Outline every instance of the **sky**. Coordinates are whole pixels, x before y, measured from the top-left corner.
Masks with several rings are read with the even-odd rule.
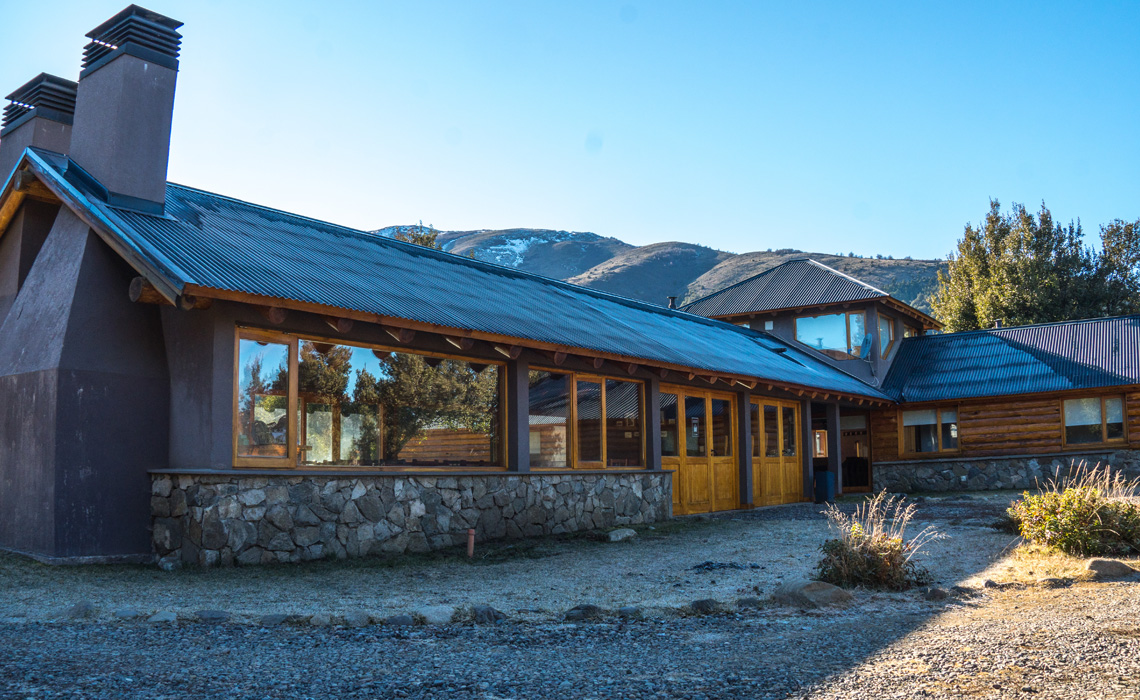
[[[1038,208],[1043,200],[1059,220],[1080,219],[1088,233],[1114,218],[1140,219],[1140,2],[1059,3],[654,2],[406,2],[145,0],[144,5],[185,22],[169,171],[169,180],[364,230],[422,221],[443,230],[527,227],[593,232],[639,245],[668,240],[688,241],[738,253],[772,248],[933,258],[951,253],[966,223],[982,220],[991,198]],[[127,4],[126,0],[59,1],[8,6],[0,30],[0,88],[6,93],[42,71],[76,79],[86,33]]]

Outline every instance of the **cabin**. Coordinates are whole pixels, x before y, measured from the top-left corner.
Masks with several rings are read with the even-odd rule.
[[[658,521],[678,515],[797,503],[812,498],[816,484],[835,480],[840,490],[978,488],[1020,483],[1003,475],[1027,457],[993,438],[1004,420],[1022,430],[1038,467],[1069,456],[1103,454],[1135,466],[1138,422],[1135,318],[1095,322],[1068,336],[1043,334],[1039,345],[994,333],[937,335],[938,322],[890,295],[811,260],[789,263],[679,310],[620,297],[166,181],[181,41],[178,21],[132,4],[88,33],[77,81],[42,73],[9,94],[0,128],[0,547],[48,562],[147,561],[163,566],[228,566],[427,551],[477,539],[524,537]],[[971,352],[1007,364],[1001,402],[985,399],[993,379],[978,370]]]

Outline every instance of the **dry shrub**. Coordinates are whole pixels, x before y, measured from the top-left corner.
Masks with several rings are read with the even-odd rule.
[[[899,591],[931,582],[930,572],[912,560],[926,544],[946,536],[929,526],[910,538],[906,539],[906,530],[914,514],[914,504],[903,505],[906,499],[881,492],[860,505],[851,516],[831,504],[826,512],[830,528],[840,533],[838,538],[827,540],[820,548],[824,557],[817,565],[816,577],[822,581],[844,587],[862,586],[869,588]]]
[[[1082,461],[1066,477],[1050,479],[1038,493],[1025,492],[1021,500],[1013,502],[1008,511],[1010,518],[1017,524],[1020,534],[1029,542],[1058,550],[1076,556],[1121,555],[1140,552],[1140,478],[1128,480],[1109,466],[1090,468]]]

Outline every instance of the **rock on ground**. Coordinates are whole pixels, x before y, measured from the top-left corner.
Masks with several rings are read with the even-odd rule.
[[[631,539],[636,538],[638,533],[634,530],[629,528],[621,528],[610,531],[608,534],[608,542],[619,542]]]
[[[1138,573],[1137,570],[1120,561],[1112,559],[1107,559],[1098,558],[1090,559],[1086,564],[1086,570],[1092,573],[1094,580],[1116,580],[1130,577]]]
[[[809,609],[846,605],[853,601],[853,596],[848,592],[834,585],[819,581],[803,580],[795,580],[779,586],[773,595],[773,600],[778,604]]]
[[[413,613],[423,618],[425,624],[434,625],[445,625],[451,623],[455,616],[456,612],[455,607],[447,605],[436,605],[434,606],[426,606],[416,609]]]

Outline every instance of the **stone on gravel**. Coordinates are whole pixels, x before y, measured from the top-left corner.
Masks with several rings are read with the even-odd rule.
[[[227,621],[230,616],[228,612],[219,610],[208,609],[197,611],[195,614],[198,621],[206,623],[219,623]]]
[[[758,598],[752,597],[745,597],[737,600],[736,605],[738,608],[757,609],[764,607],[764,602]]]
[[[949,592],[955,595],[966,597],[969,597],[975,595],[976,591],[972,588],[966,586],[956,585],[951,587]]]
[[[332,623],[331,618],[328,614],[321,613],[310,616],[309,620],[309,624],[315,627],[327,627]]]
[[[125,620],[131,620],[139,618],[143,616],[143,613],[133,608],[121,608],[113,612],[113,616],[118,619]]]
[[[160,611],[150,616],[147,620],[148,623],[173,623],[177,621],[177,614],[170,611]]]
[[[617,612],[620,617],[627,618],[638,618],[642,617],[643,613],[642,609],[638,606],[621,606]]]
[[[928,601],[941,601],[948,598],[949,594],[946,590],[939,587],[929,587],[922,590],[922,597]]]
[[[383,624],[389,626],[411,626],[415,625],[415,619],[412,615],[404,613],[406,614],[398,614],[388,617],[383,620]]]
[[[636,538],[638,533],[634,530],[629,528],[621,528],[610,531],[608,534],[608,542],[619,542],[631,539]]]
[[[367,613],[360,610],[351,610],[345,616],[345,623],[347,626],[356,628],[365,627],[371,624],[373,618]]]
[[[777,604],[811,609],[848,604],[853,600],[853,596],[848,592],[834,585],[819,581],[813,581],[801,579],[788,582],[780,586],[773,595],[773,599]]]
[[[722,611],[724,607],[720,602],[714,599],[701,599],[690,602],[689,607],[691,611],[698,614],[714,614]]]
[[[472,608],[472,617],[475,623],[480,624],[496,624],[501,621],[507,619],[507,615],[491,606],[485,605],[477,605]]]
[[[427,606],[416,609],[413,613],[423,618],[425,624],[432,625],[445,625],[451,623],[457,610],[452,606],[440,605],[435,606]]]
[[[565,620],[570,621],[580,621],[596,619],[602,617],[603,612],[601,608],[592,604],[583,604],[573,607],[565,613]]]
[[[72,619],[80,619],[90,617],[94,612],[94,605],[89,601],[80,601],[67,609],[65,613],[65,617]]]
[[[1047,588],[1060,588],[1068,585],[1071,581],[1065,578],[1045,577],[1037,580],[1037,583],[1041,586]]]
[[[1101,559],[1090,559],[1086,564],[1086,570],[1092,574],[1093,580],[1101,581],[1106,580],[1116,580],[1130,577],[1137,573],[1137,570],[1120,561],[1112,559]]]
[[[289,621],[292,616],[287,614],[267,614],[261,616],[259,619],[259,624],[264,627],[273,627],[281,625]]]

